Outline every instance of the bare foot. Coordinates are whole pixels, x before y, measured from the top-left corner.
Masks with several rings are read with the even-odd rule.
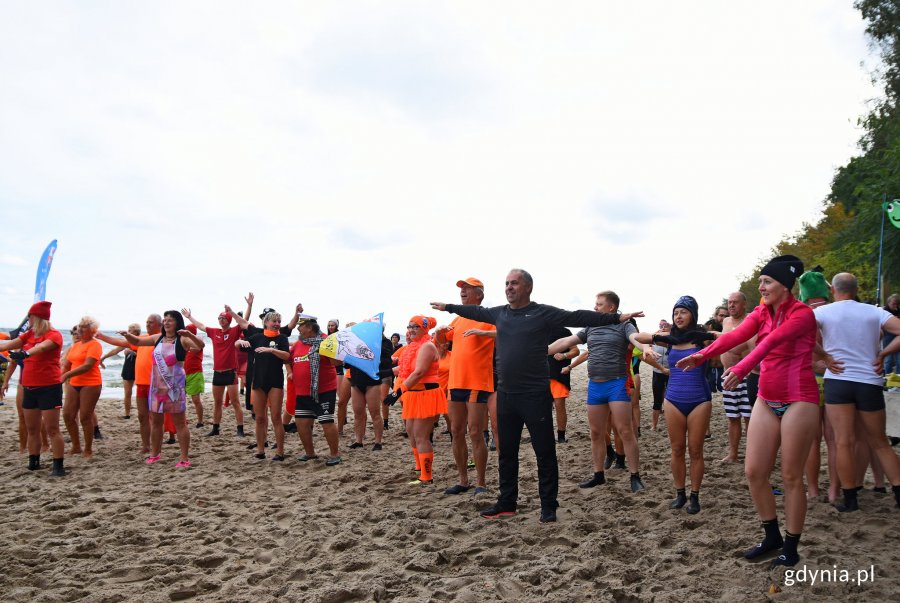
[[[88,459],[92,458],[93,455],[92,450],[85,449],[82,454],[82,458]]]
[[[727,457],[722,458],[719,462],[726,463],[735,463],[739,462],[738,458],[734,456],[730,455],[725,456]]]
[[[140,451],[141,455],[146,455],[150,453],[150,447],[148,446],[142,446]]]
[[[807,494],[807,498],[811,500],[816,500],[819,498],[820,494],[818,488],[814,488],[810,487],[808,490]]]
[[[27,451],[27,447],[20,447],[19,452],[21,454],[25,454]]]
[[[78,448],[72,447],[67,453],[68,456],[80,455],[83,451],[80,447]]]

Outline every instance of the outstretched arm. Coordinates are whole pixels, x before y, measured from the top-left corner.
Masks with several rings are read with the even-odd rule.
[[[581,339],[576,335],[566,336],[555,341],[548,346],[548,355],[554,355],[560,352],[567,351],[581,343]]]
[[[643,357],[645,360],[650,359],[656,360],[658,358],[658,354],[654,351],[650,342],[652,340],[652,336],[646,333],[633,333],[628,336],[628,338],[631,344],[642,351]],[[641,335],[645,336],[643,338],[639,337]]]
[[[297,303],[294,314],[288,325],[287,325],[292,332],[295,329],[299,320],[299,315],[303,313],[303,307],[302,303]]]
[[[182,339],[182,345],[185,349],[197,351],[204,349],[205,343],[187,329],[177,331],[177,333]]]
[[[204,324],[194,318],[189,308],[182,308],[181,313],[194,325],[200,330],[206,332],[207,328]]]
[[[110,345],[117,346],[120,350],[129,347],[129,341],[122,337],[115,337],[109,336],[99,331],[95,334],[95,338]]]

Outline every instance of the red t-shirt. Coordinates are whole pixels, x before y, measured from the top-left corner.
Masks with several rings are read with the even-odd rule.
[[[214,370],[219,371],[236,370],[238,365],[235,343],[240,337],[241,331],[240,327],[235,325],[226,330],[215,328],[207,328],[206,333],[213,343],[213,354]]]
[[[311,374],[308,354],[311,347],[298,340],[292,347],[290,352],[291,356],[293,381],[296,396],[310,396]],[[318,392],[332,391],[337,389],[337,377],[335,368],[327,358],[320,357]]]
[[[44,387],[61,383],[61,371],[60,362],[63,340],[59,331],[51,329],[39,338],[30,330],[20,334],[18,338],[23,344],[22,349],[27,352],[44,341],[50,340],[57,344],[55,348],[25,359],[21,379],[21,385],[28,387]]]
[[[186,375],[202,372],[203,350],[187,350],[184,365],[184,370]]]

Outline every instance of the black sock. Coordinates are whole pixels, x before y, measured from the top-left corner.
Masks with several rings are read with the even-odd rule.
[[[801,535],[799,534],[793,534],[787,531],[785,533],[784,542],[782,550],[784,555],[788,557],[797,556],[797,548]]]
[[[564,430],[557,430],[557,433],[558,439],[565,439],[565,435],[566,431]]]
[[[635,478],[640,479],[640,475],[639,472],[633,472],[635,473],[631,473],[631,478]]]
[[[769,552],[777,550],[783,546],[783,540],[779,529],[777,517],[770,520],[765,520],[761,522],[765,533],[765,538],[760,543],[744,552],[744,557],[750,561]]]
[[[607,445],[607,457],[615,459],[617,455],[616,454],[615,450],[612,445]]]
[[[773,541],[781,539],[781,536],[778,524],[777,518],[773,518],[775,519],[764,521],[762,523],[762,527],[764,528],[766,540],[773,540]]]
[[[676,495],[681,497],[685,496],[685,492],[686,492],[685,488],[680,488],[676,489]]]

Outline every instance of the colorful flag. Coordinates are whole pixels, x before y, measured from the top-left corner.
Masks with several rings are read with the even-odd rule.
[[[320,355],[342,361],[346,364],[363,371],[373,379],[379,379],[379,366],[381,346],[383,334],[383,312],[354,325],[347,329],[342,330],[328,336],[320,345],[319,351]]]

